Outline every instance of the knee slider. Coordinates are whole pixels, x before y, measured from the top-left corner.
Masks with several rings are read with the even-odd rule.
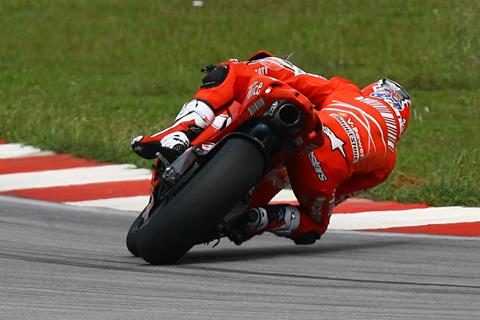
[[[314,231],[311,231],[295,239],[294,240],[295,244],[300,245],[307,245],[315,243],[316,241],[320,239],[320,234]]]

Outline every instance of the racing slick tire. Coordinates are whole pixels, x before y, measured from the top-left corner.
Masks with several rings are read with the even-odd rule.
[[[136,247],[138,255],[151,264],[155,265],[175,263],[196,244],[207,237],[221,220],[256,184],[264,176],[266,165],[265,156],[260,146],[251,140],[235,136],[227,139],[219,148],[202,168],[188,181],[183,188],[168,201],[159,205],[136,231]]]

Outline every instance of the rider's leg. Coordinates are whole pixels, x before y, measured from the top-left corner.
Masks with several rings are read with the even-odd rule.
[[[309,244],[315,242],[325,231],[328,223],[318,223],[321,219],[314,220],[310,214],[303,212],[303,208],[292,203],[268,204],[274,195],[284,188],[288,183],[286,168],[283,166],[279,166],[270,172],[257,184],[255,192],[250,202],[251,207],[241,218],[236,227],[237,232],[231,239],[238,244],[248,240],[254,236],[266,232],[270,232],[276,235],[289,238],[293,240],[298,244]],[[315,193],[317,196],[309,206],[314,207],[318,210],[323,209],[324,200],[327,195],[320,196],[316,190]],[[304,166],[308,164],[295,162],[298,165]],[[328,209],[328,202],[324,208]]]
[[[280,236],[290,238],[298,244],[307,244],[315,242],[326,231],[335,202],[335,187],[348,176],[348,168],[341,152],[335,149],[336,145],[327,137],[324,145],[314,151],[307,154],[299,154],[287,163],[288,174],[291,185],[299,202],[299,206],[286,205],[267,205],[269,199],[262,203],[257,201],[254,205],[259,206],[250,210],[243,221],[245,230],[245,241],[255,235],[268,231]]]
[[[168,128],[162,131],[149,136],[140,136],[133,139],[132,144],[132,149],[140,156],[149,159],[155,158],[159,152],[171,160],[186,150],[189,145],[202,131],[213,123],[216,115],[229,101],[233,101],[234,85],[236,76],[234,72],[229,72],[228,68],[220,66],[209,66],[204,70],[207,74],[202,81],[202,85],[195,95],[196,98],[184,104],[174,123]]]
[[[300,206],[284,205],[267,205],[262,207],[257,207],[249,209],[244,215],[239,223],[239,228],[241,228],[241,237],[233,240],[238,244],[248,240],[254,236],[266,232],[270,232],[278,236],[290,238],[297,244],[310,244],[319,239],[326,229],[326,225],[317,223],[310,215],[300,211],[302,210]]]
[[[155,158],[157,153],[160,152],[168,158],[173,158],[184,152],[194,138],[204,129],[213,122],[215,115],[210,106],[204,101],[194,99],[185,104],[176,118],[174,124],[168,128],[162,131],[149,136],[139,136],[132,140],[132,148],[136,153],[142,157],[149,159]]]

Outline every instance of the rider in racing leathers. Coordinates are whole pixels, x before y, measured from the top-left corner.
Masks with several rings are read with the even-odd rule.
[[[140,156],[149,159],[155,158],[158,152],[171,160],[181,154],[198,135],[206,129],[220,130],[230,124],[231,116],[227,108],[232,101],[243,102],[251,91],[266,77],[281,81],[297,91],[316,106],[315,115],[321,124],[323,136],[315,142],[316,146],[308,153],[300,153],[283,166],[274,169],[256,186],[255,193],[250,203],[251,208],[245,213],[238,225],[241,237],[235,240],[237,244],[266,231],[292,239],[298,244],[309,244],[315,242],[327,229],[333,207],[354,194],[371,188],[385,181],[394,168],[396,156],[396,145],[409,123],[411,102],[407,92],[397,83],[388,79],[382,79],[362,89],[351,82],[339,77],[329,79],[305,72],[284,59],[278,58],[265,51],[260,51],[247,61],[240,62],[235,59],[216,65],[210,65],[202,70],[208,74],[203,78],[201,87],[196,93],[194,99],[184,104],[173,125],[162,131],[149,136],[141,136],[133,139],[132,148]],[[289,180],[300,206],[282,205],[268,205],[270,199],[287,184]]]

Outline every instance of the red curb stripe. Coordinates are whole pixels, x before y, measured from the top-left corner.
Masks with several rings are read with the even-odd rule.
[[[50,170],[66,169],[71,168],[86,167],[106,165],[108,163],[99,163],[94,161],[77,158],[67,154],[59,154],[55,155],[50,155],[8,159],[0,159],[0,174],[17,173]]]
[[[150,180],[133,180],[131,181],[125,181],[97,183],[78,185],[43,188],[38,188],[15,190],[0,192],[1,195],[9,195],[33,199],[57,202],[69,202],[101,199],[136,196],[149,195],[150,193]]]
[[[372,229],[362,230],[360,231],[379,232],[406,233],[421,234],[443,235],[458,236],[473,236],[475,237],[480,236],[480,222],[466,222],[464,223],[438,224],[427,225],[421,226],[401,227],[397,227],[381,229]]]
[[[375,201],[367,199],[361,199],[353,198],[349,199],[335,207],[333,212],[338,214],[342,214],[357,213],[371,211],[380,211],[401,210],[416,209],[425,208],[429,208],[429,206],[425,204],[406,204],[390,201]]]

